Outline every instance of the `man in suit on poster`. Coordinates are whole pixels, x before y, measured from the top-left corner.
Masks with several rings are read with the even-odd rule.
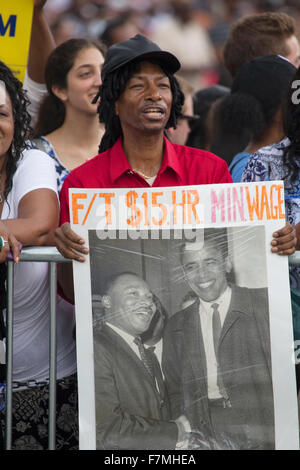
[[[228,254],[227,229],[204,229],[203,242],[186,242],[183,246],[181,257],[185,277],[196,297],[196,301],[171,317],[167,325],[164,337],[163,368],[170,400],[173,419],[183,414],[187,417],[191,427],[193,438],[190,442],[190,448],[203,448],[270,449],[274,448],[274,412],[272,383],[267,289],[250,289],[228,284],[227,277],[232,268]]]
[[[159,364],[152,351],[144,347],[140,340],[142,334],[146,332],[156,311],[156,306],[153,295],[147,283],[134,273],[122,273],[111,279],[105,293],[102,297],[102,304],[104,308],[104,317],[100,323],[96,321],[94,327],[94,353],[96,408],[97,440],[97,449],[138,449],[142,450],[155,449],[174,449],[184,442],[185,436],[184,424],[186,420],[183,416],[171,422],[168,400]]]

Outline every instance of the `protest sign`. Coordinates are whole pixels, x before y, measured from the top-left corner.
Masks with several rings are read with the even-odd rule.
[[[285,224],[283,183],[279,181],[267,182],[162,188],[116,189],[70,189],[71,228],[84,238],[90,251],[85,263],[73,262],[75,294],[81,449],[173,449],[178,448],[203,449],[299,449],[298,417],[289,282],[288,259],[272,253],[270,244],[274,232]],[[147,385],[148,376],[141,361],[142,355],[130,341],[138,330],[146,348],[153,346],[165,383],[155,376],[156,389]],[[185,414],[189,431],[184,442],[178,442],[174,419]],[[217,329],[208,311],[219,309],[221,325],[216,350],[212,341]],[[157,402],[167,408],[156,411]]]

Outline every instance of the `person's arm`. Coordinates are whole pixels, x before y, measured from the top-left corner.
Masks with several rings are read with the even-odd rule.
[[[43,8],[47,0],[34,0],[33,22],[32,23],[31,37],[27,69],[29,77],[35,82],[40,83],[45,83],[44,73],[47,60],[50,54],[56,45],[51,31],[44,14]]]
[[[2,221],[9,232],[13,233],[16,238],[24,245],[49,245],[54,243],[53,232],[58,225],[59,215],[59,203],[57,195],[57,190],[56,173],[54,161],[46,154],[38,150],[24,150],[13,178],[13,186],[7,201],[10,211],[5,207],[2,213]]]
[[[85,241],[74,232],[71,229],[69,221],[69,204],[68,189],[72,187],[81,187],[80,182],[76,181],[70,181],[70,175],[65,180],[60,193],[60,227],[57,228],[54,233],[55,240],[55,244],[59,252],[66,258],[81,262],[85,261],[85,255],[88,254],[88,250],[85,246]],[[59,288],[59,293],[69,301],[74,302],[73,270],[72,263],[63,263],[58,265],[58,269],[57,273]]]
[[[2,221],[8,232],[11,232],[24,246],[28,245],[45,246],[54,244],[54,240],[53,233],[58,224],[59,216],[59,207],[57,195],[52,189],[42,188],[28,192],[20,201],[18,207],[18,217],[14,219],[7,219]]]

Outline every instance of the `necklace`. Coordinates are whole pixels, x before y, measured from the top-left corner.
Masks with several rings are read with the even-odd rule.
[[[142,172],[138,170],[134,169],[132,170],[137,173],[145,179],[149,179],[153,178],[157,176],[157,174],[156,174],[152,176],[148,176]]]

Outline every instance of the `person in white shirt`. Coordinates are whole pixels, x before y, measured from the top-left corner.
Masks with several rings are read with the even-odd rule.
[[[28,102],[19,81],[4,63],[0,62],[0,204],[0,314],[5,321],[6,257],[11,247],[15,263],[14,272],[13,311],[13,384],[12,449],[48,449],[47,429],[48,393],[49,371],[49,338],[50,300],[48,267],[47,263],[19,262],[20,252],[18,241],[23,245],[47,246],[53,244],[53,231],[58,224],[59,208],[55,169],[54,163],[49,156],[38,150],[27,149],[25,139],[30,127],[30,117],[27,111]],[[74,398],[77,385],[76,374],[76,357],[75,344],[73,336],[74,318],[72,307],[61,299],[57,307],[57,382],[58,386],[57,401],[58,425],[57,430],[58,448],[78,447],[76,414],[77,408]],[[0,427],[5,420],[5,410],[1,410],[0,419]],[[68,420],[68,431],[64,423]]]

